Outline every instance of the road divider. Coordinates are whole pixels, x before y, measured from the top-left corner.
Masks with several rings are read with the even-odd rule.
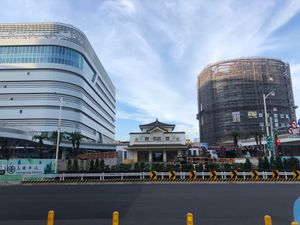
[[[186,218],[186,225],[193,225],[193,214],[191,213],[187,213]]]
[[[54,225],[54,212],[55,211],[51,210],[48,212],[47,225]],[[119,225],[119,213],[118,211],[114,211],[112,215],[112,225]],[[186,225],[194,225],[193,216],[194,215],[190,212],[189,211],[186,215]],[[267,215],[265,215],[264,218],[264,225],[272,225],[272,221],[271,216]],[[294,221],[290,224],[293,225],[299,225],[298,222]]]
[[[47,225],[54,225],[54,212],[55,211],[51,210],[48,212]]]
[[[115,211],[113,212],[112,225],[119,225],[119,212],[118,211]]]
[[[154,183],[167,182],[192,182],[197,183],[204,182],[208,183],[213,182],[223,183],[238,182],[259,182],[263,183],[274,182],[287,182],[300,183],[300,171],[280,171],[276,170],[270,171],[259,171],[255,170],[251,171],[214,171],[216,170],[197,172],[194,170],[187,172],[178,172],[174,171],[162,172],[153,171],[148,172],[126,173],[99,173],[63,174],[55,174],[22,176],[22,184],[57,183],[117,183],[124,182],[122,183],[150,182]]]

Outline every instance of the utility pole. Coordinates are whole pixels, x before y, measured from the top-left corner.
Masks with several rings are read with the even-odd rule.
[[[56,151],[55,166],[55,174],[57,174],[58,162],[58,158],[60,137],[61,123],[62,112],[62,108],[63,98],[61,97],[59,98],[60,102],[59,110],[58,125],[57,136]]]

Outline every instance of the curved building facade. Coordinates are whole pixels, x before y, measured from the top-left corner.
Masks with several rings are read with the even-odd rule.
[[[60,100],[62,100],[61,121],[61,132],[79,132],[92,141],[99,143],[113,143],[115,131],[115,87],[83,32],[72,26],[59,23],[29,23],[27,24],[0,24],[0,110],[0,128],[5,129],[45,133],[57,130],[60,110]]]
[[[212,144],[216,144],[231,140],[233,132],[237,133],[241,136],[250,134],[254,132],[265,132],[265,122],[263,98],[263,94],[266,95],[274,90],[275,95],[270,95],[266,100],[267,111],[273,120],[273,128],[286,127],[291,119],[296,119],[294,102],[291,79],[289,64],[277,59],[261,58],[240,58],[242,59],[227,60],[208,65],[198,76],[198,115],[200,134],[200,141]]]

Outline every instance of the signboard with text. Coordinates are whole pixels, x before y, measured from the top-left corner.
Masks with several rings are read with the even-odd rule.
[[[13,159],[9,160],[0,160],[0,170],[4,170],[6,175],[34,175],[45,174],[54,173],[54,169],[55,161],[54,159]]]

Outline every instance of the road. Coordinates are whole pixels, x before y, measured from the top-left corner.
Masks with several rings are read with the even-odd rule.
[[[293,218],[293,204],[300,195],[300,184],[295,184],[104,184],[100,185],[60,185],[20,186],[0,186],[0,225],[45,225],[48,210],[55,209],[55,225],[111,225],[112,212],[117,209],[120,213],[120,225],[185,225],[186,212],[192,212],[194,216],[194,225],[263,225],[263,215],[268,214],[272,216],[273,225],[290,224]]]

